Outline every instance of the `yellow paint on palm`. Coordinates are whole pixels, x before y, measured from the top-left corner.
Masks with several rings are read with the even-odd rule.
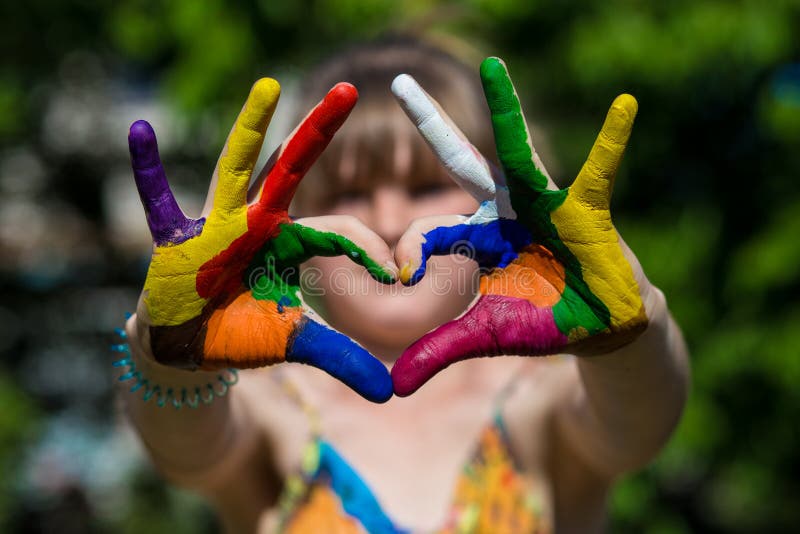
[[[159,247],[155,249],[144,288],[145,294],[144,301],[154,326],[175,326],[199,316],[207,301],[198,294],[196,286],[198,268],[230,246],[232,242],[247,231],[246,205],[220,216],[212,212],[205,224],[201,235],[177,245]]]
[[[249,183],[267,127],[270,121],[280,95],[280,87],[277,81],[264,77],[254,85],[233,127],[218,165],[218,182],[215,189],[213,208],[205,223],[201,234],[180,244],[156,247],[145,284],[145,301],[153,326],[176,326],[198,316],[208,301],[198,294],[196,285],[199,268],[226,249],[238,238],[248,232],[247,207],[246,199]]]
[[[610,214],[607,219],[587,222],[583,214],[587,208],[576,201],[570,194],[563,204],[550,215],[556,227],[560,238],[580,262],[582,266],[582,276],[591,291],[608,307],[610,314],[610,326],[612,330],[632,321],[638,322],[644,318],[644,308],[632,268],[623,255],[616,231],[611,223]]]
[[[646,318],[643,304],[631,265],[624,257],[618,235],[612,223],[609,206],[613,182],[627,143],[638,107],[636,100],[630,95],[624,94],[615,99],[587,160],[577,177],[562,205],[551,213],[551,220],[557,229],[560,238],[581,263],[583,269],[582,275],[590,290],[605,303],[609,310],[612,330],[632,322],[641,324]]]

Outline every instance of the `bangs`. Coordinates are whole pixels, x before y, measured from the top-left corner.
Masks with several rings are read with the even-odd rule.
[[[412,38],[390,38],[382,42],[358,45],[335,56],[310,73],[301,89],[300,111],[305,112],[323,97],[329,88],[339,81],[351,82],[359,91],[359,100],[351,114],[300,185],[293,206],[304,215],[317,215],[328,210],[339,201],[349,197],[368,196],[379,186],[389,184],[403,186],[411,192],[451,185],[458,187],[391,94],[390,87],[395,76],[400,73],[410,74],[437,101],[476,148],[490,161],[496,162],[492,128],[477,70],[468,68],[444,52]]]
[[[305,214],[318,214],[342,199],[368,195],[379,186],[387,184],[400,185],[412,191],[419,191],[438,186],[455,185],[444,167],[397,103],[393,101],[359,103],[305,178],[298,193],[296,207]]]

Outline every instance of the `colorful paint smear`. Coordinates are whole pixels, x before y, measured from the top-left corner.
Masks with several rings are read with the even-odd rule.
[[[437,228],[425,233],[416,270],[401,270],[401,280],[412,285],[424,276],[427,259],[432,255],[469,253],[481,266],[480,297],[462,317],[437,328],[410,346],[395,364],[392,373],[396,395],[410,395],[435,374],[456,361],[475,357],[501,355],[544,355],[567,351],[582,354],[606,352],[630,342],[645,329],[648,321],[632,267],[624,256],[619,237],[610,217],[610,201],[614,179],[628,141],[637,109],[636,99],[626,94],[615,99],[587,160],[571,187],[555,190],[537,162],[520,104],[504,63],[497,58],[488,58],[481,64],[481,77],[492,121],[502,172],[497,172],[455,128],[411,77],[402,74],[393,82],[393,90],[404,109],[459,184],[480,202],[480,209],[464,224]]]
[[[392,396],[392,383],[385,366],[349,338],[312,320],[305,313],[299,300],[299,264],[314,255],[345,255],[366,268],[373,277],[385,283],[394,283],[394,277],[351,241],[335,233],[318,231],[293,222],[286,213],[299,181],[322,152],[356,103],[357,90],[344,82],[334,87],[284,144],[264,182],[257,200],[248,205],[247,198],[252,173],[281,90],[277,82],[266,78],[255,83],[230,135],[217,167],[212,209],[206,218],[194,219],[184,216],[171,191],[158,152],[155,134],[148,122],[138,120],[130,129],[129,141],[133,172],[154,241],[154,251],[144,288],[142,319],[148,324],[153,354],[160,363],[188,369],[251,368],[283,362],[302,362],[318,367],[339,379],[370,400],[383,402]]]

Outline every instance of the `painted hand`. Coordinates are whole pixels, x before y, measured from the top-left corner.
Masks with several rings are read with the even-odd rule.
[[[494,169],[462,135],[433,100],[409,76],[401,75],[393,82],[393,90],[401,105],[458,183],[481,203],[475,215],[443,225],[439,216],[428,231],[407,234],[398,245],[398,265],[404,265],[399,278],[412,285],[424,275],[426,260],[432,255],[469,253],[481,267],[479,296],[464,316],[437,328],[411,345],[393,366],[392,375],[396,395],[410,395],[435,374],[454,362],[473,357],[501,355],[544,355],[567,351],[581,356],[607,352],[633,341],[649,324],[642,298],[650,288],[635,258],[625,246],[612,223],[609,204],[615,176],[631,131],[638,104],[630,94],[616,98],[587,160],[571,187],[556,190],[533,148],[520,104],[503,61],[488,57],[481,66],[481,77],[493,124],[497,152],[504,172]]]
[[[256,82],[230,134],[215,171],[205,217],[194,219],[185,217],[170,190],[158,153],[155,132],[145,120],[131,125],[129,142],[134,175],[154,241],[154,251],[137,312],[138,330],[145,333],[144,346],[150,346],[154,359],[163,364],[187,369],[252,368],[284,362],[308,363],[329,373],[372,401],[386,401],[392,394],[392,382],[385,366],[347,337],[310,319],[298,299],[298,264],[315,255],[345,255],[366,268],[373,277],[385,283],[394,283],[394,275],[367,255],[363,249],[337,233],[321,231],[293,222],[286,213],[297,185],[351,111],[357,99],[357,92],[351,84],[337,84],[305,119],[261,173],[248,194],[251,176],[281,90],[277,82],[266,78]]]

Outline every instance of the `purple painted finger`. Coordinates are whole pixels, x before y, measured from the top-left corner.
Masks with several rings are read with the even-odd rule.
[[[205,219],[196,220],[185,217],[171,191],[159,156],[156,136],[150,124],[142,119],[131,124],[128,141],[132,167],[137,187],[146,215],[151,234],[156,245],[177,244],[200,234]]]
[[[486,356],[509,355],[543,355],[555,353],[569,341],[557,328],[551,308],[543,308],[535,306],[527,300],[497,295],[483,295],[464,316],[443,325],[424,336],[407,348],[394,365],[391,372],[395,395],[407,396],[413,393],[433,376],[453,363],[467,359]]]

